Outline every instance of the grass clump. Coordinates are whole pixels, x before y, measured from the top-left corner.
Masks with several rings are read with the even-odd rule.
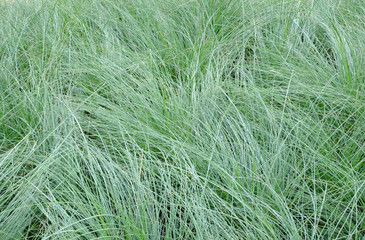
[[[319,239],[363,239],[365,232],[365,93],[365,26],[364,22],[365,8],[362,0],[338,1],[236,1],[232,0],[170,1],[122,1],[17,1],[0,3],[0,239]]]

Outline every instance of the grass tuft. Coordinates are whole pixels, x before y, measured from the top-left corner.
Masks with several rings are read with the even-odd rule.
[[[183,1],[110,0],[98,1],[20,1],[0,1],[0,239],[209,239],[363,239],[365,232],[365,57],[365,8],[362,0],[334,1],[247,1],[219,0]]]

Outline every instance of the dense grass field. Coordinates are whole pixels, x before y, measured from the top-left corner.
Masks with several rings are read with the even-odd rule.
[[[94,0],[4,1],[0,2],[0,239],[86,240],[91,239],[181,239],[202,240],[365,239],[365,0]]]

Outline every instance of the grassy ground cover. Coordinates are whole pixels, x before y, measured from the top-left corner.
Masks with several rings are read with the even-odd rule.
[[[36,1],[5,1],[0,4],[0,239],[130,239],[269,239],[365,239],[365,0],[250,0],[89,0],[64,0]]]

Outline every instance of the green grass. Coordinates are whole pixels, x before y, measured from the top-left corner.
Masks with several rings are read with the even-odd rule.
[[[0,239],[41,239],[45,240],[96,239],[230,239],[234,240],[311,239],[365,239],[365,0],[304,0],[253,0],[143,0],[35,1],[0,2]]]

